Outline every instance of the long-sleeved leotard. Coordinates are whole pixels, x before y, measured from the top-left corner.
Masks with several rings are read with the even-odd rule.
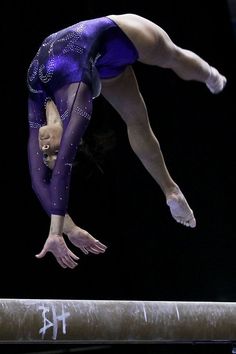
[[[100,79],[115,77],[123,71],[127,65],[134,63],[138,57],[138,53],[130,40],[113,21],[106,17],[81,22],[51,35],[45,39],[29,67],[27,79],[29,90],[29,102],[28,106],[29,130],[28,150],[29,166],[33,188],[47,214],[65,215],[67,210],[71,172],[72,166],[79,144],[88,125],[92,114],[92,99],[98,96],[100,92]],[[45,106],[48,99],[52,99],[58,108],[63,124],[63,133],[59,151],[54,169],[50,171],[44,164],[38,141],[38,131],[41,126],[46,124]]]

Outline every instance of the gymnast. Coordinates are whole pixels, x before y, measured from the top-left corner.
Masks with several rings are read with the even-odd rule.
[[[77,266],[79,257],[69,249],[63,236],[86,254],[90,252],[96,254],[105,252],[106,246],[83,229],[76,225],[67,212],[72,166],[82,139],[92,115],[93,100],[101,93],[119,114],[126,124],[130,146],[143,165],[161,188],[171,215],[177,222],[193,229],[196,225],[194,214],[180,188],[170,175],[164,160],[160,145],[150,125],[147,109],[138,85],[132,65],[137,61],[145,64],[173,70],[181,79],[203,82],[212,94],[219,94],[226,84],[226,77],[192,51],[181,48],[174,44],[166,32],[156,24],[136,14],[120,14],[85,20],[50,35],[42,43],[37,53],[29,66],[27,80],[29,90],[28,107],[29,132],[28,147],[29,168],[33,189],[46,213],[50,216],[50,228],[48,236],[41,251],[35,256],[42,259],[48,251],[52,253],[62,268],[73,268]]]

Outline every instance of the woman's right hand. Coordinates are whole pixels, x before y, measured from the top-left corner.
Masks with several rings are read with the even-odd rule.
[[[47,252],[51,252],[54,256],[59,264],[62,268],[66,268],[68,267],[72,269],[76,267],[79,264],[75,261],[79,260],[79,256],[78,258],[67,246],[63,237],[64,236],[53,234],[49,234],[49,235],[43,247],[42,251],[38,254],[35,256],[38,258],[42,258],[45,256]]]

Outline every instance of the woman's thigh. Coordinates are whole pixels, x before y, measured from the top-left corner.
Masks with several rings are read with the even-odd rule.
[[[138,83],[133,70],[131,66],[128,66],[124,72],[119,76],[115,78],[106,80],[102,80],[102,94],[106,99],[115,109],[123,119],[127,125],[137,124],[138,123],[143,125],[147,124],[148,120],[147,111],[145,103],[139,89]]]
[[[134,44],[139,54],[139,61],[151,65],[155,65],[163,67],[169,67],[169,62],[174,54],[177,47],[172,41],[169,36],[161,27],[149,20],[145,18],[135,14],[125,14],[123,15],[111,15],[107,17],[111,18],[116,23]]]

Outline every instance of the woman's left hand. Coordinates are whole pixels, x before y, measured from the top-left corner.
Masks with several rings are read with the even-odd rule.
[[[71,243],[75,246],[81,249],[81,251],[85,254],[91,253],[96,254],[104,253],[106,251],[107,247],[102,243],[98,240],[96,239],[89,233],[85,230],[75,225],[67,234],[68,237]]]

